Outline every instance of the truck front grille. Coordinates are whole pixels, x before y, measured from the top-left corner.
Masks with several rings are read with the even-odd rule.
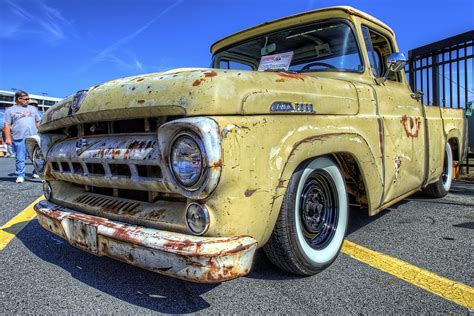
[[[47,158],[48,164],[51,174],[55,179],[86,186],[127,190],[158,192],[171,192],[165,183],[162,171],[162,161],[156,133],[140,133],[142,134],[122,135],[87,136],[79,138],[69,138],[54,145],[48,153]]]

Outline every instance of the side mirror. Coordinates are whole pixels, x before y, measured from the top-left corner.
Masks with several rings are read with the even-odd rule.
[[[387,58],[386,65],[387,69],[383,77],[379,78],[376,79],[377,83],[380,84],[386,81],[390,72],[397,72],[403,69],[408,61],[404,54],[399,52],[397,52],[392,54]]]

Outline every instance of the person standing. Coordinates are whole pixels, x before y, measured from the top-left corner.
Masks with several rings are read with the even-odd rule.
[[[28,105],[29,95],[25,91],[17,90],[15,94],[16,101],[16,105],[7,108],[5,112],[5,121],[4,128],[6,143],[12,145],[16,154],[16,174],[17,176],[16,183],[23,183],[25,176],[25,162],[27,158],[27,154],[25,141],[26,137],[32,136],[37,134],[37,130],[39,126],[40,118],[38,111],[34,106]],[[33,174],[32,178],[37,178],[37,174]]]

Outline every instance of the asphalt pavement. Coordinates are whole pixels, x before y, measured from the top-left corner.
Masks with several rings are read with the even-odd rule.
[[[96,257],[73,247],[58,237],[42,229],[34,218],[0,254],[0,313],[5,314],[46,314],[177,313],[223,313],[227,314],[270,313],[338,314],[343,313],[377,314],[382,313],[451,313],[470,314],[468,309],[342,253],[330,268],[313,277],[299,277],[282,272],[273,266],[261,251],[257,252],[252,272],[247,276],[223,283],[210,285],[185,282],[150,272],[104,257]],[[359,245],[399,259],[453,281],[474,287],[473,251],[474,247],[474,182],[454,181],[450,195],[442,199],[430,199],[420,193],[408,198],[373,217],[366,216],[358,209],[352,208],[347,239]],[[29,178],[24,184],[15,184],[14,159],[0,157],[0,226],[5,224],[42,194],[41,181]],[[27,172],[33,169],[28,165]]]

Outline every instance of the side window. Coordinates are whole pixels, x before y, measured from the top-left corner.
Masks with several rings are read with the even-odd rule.
[[[380,34],[370,29],[366,26],[362,26],[362,30],[372,71],[375,77],[380,77],[384,75],[386,70],[386,60],[391,53],[392,53],[392,49],[390,43],[387,38]],[[400,81],[397,73],[391,72],[388,77],[388,80],[395,81]]]
[[[366,26],[363,26],[362,29],[364,40],[366,46],[370,64],[370,67],[373,74],[376,78],[381,77],[382,73],[380,55],[374,50],[371,39],[370,35],[369,30]]]

